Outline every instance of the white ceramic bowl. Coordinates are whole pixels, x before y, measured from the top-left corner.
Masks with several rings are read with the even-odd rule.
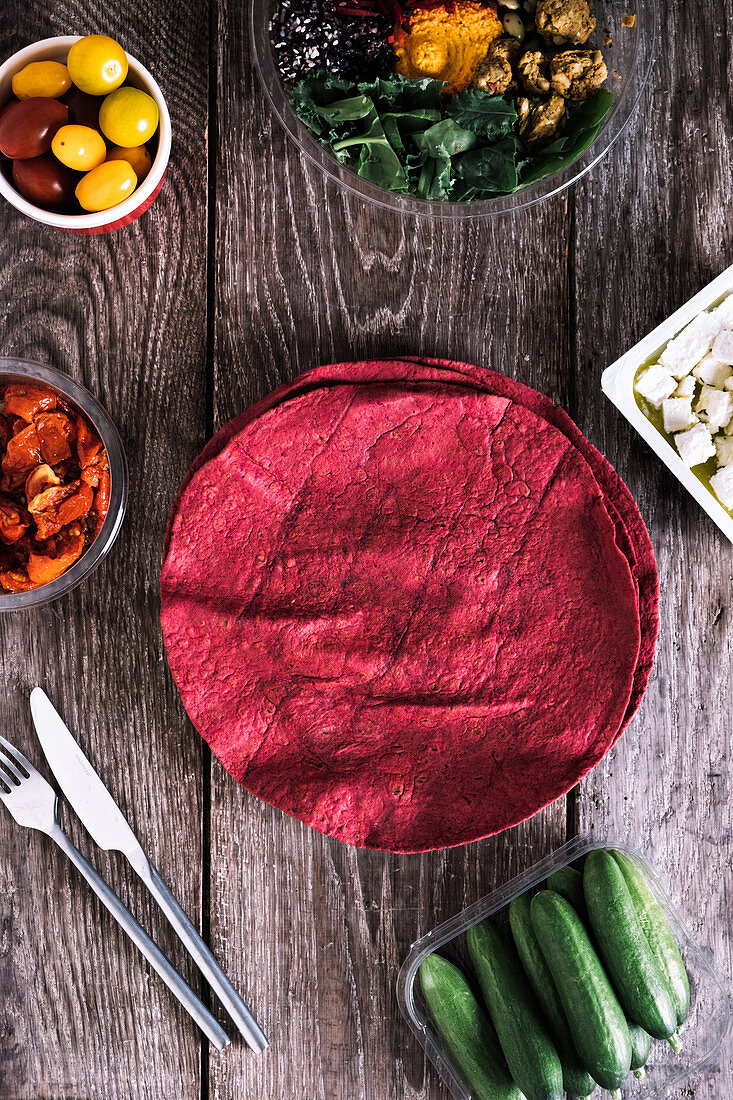
[[[133,194],[112,208],[100,212],[79,214],[61,214],[43,209],[24,198],[4,171],[0,171],[0,194],[22,213],[39,222],[61,229],[84,235],[100,234],[115,230],[136,220],[154,201],[162,186],[170,155],[171,143],[171,126],[169,113],[160,88],[147,69],[127,52],[129,71],[125,83],[144,90],[156,101],[159,111],[158,147],[150,172]],[[0,68],[0,109],[11,96],[12,77],[29,62],[55,60],[65,63],[69,50],[80,36],[60,36],[39,41],[16,52]]]

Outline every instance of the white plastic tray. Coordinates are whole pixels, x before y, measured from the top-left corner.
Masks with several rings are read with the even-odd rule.
[[[635,375],[641,365],[657,357],[668,342],[698,314],[716,304],[733,291],[733,267],[732,265],[603,372],[601,382],[602,390],[707,513],[729,540],[733,543],[733,518],[717,499],[684,463],[675,449],[646,417],[636,403],[633,386]]]

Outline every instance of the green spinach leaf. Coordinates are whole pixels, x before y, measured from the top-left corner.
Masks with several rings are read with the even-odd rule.
[[[517,189],[519,183],[516,164],[521,148],[519,140],[515,135],[488,146],[470,151],[456,158],[453,163],[454,172],[457,177],[477,189],[495,193],[510,193]]]
[[[434,157],[451,157],[474,148],[479,143],[479,138],[472,132],[462,128],[450,118],[442,120],[423,132],[413,135],[413,140],[419,149],[424,149],[430,155]]]
[[[452,97],[446,109],[446,114],[464,128],[491,141],[512,133],[518,117],[514,103],[503,95],[494,95],[483,90],[470,88]]]

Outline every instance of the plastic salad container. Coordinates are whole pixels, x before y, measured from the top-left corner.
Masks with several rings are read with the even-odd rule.
[[[574,839],[498,889],[434,929],[414,943],[399,973],[397,985],[398,1002],[410,1028],[456,1100],[471,1100],[472,1094],[464,1083],[431,1019],[420,990],[417,972],[422,961],[436,950],[470,972],[470,965],[464,934],[473,925],[492,915],[499,927],[508,926],[507,906],[516,896],[540,887],[549,875],[597,848],[612,848],[632,856],[640,862],[653,891],[666,914],[684,958],[691,986],[690,1014],[681,1031],[682,1051],[676,1055],[667,1043],[654,1042],[643,1081],[630,1076],[622,1089],[624,1097],[644,1097],[648,1100],[662,1100],[672,1088],[680,1086],[715,1063],[731,1024],[731,1008],[728,993],[717,975],[711,951],[694,940],[679,908],[674,905],[651,865],[639,850],[612,838],[582,836]]]
[[[604,371],[601,381],[603,391],[728,538],[733,543],[733,516],[718,500],[714,494],[683,461],[676,449],[643,412],[637,403],[634,390],[635,377],[640,367],[655,362],[669,341],[699,314],[717,305],[733,292],[733,265],[727,269]]]
[[[128,476],[126,459],[118,431],[105,410],[91,393],[68,376],[53,368],[24,360],[0,357],[0,385],[17,382],[41,385],[59,393],[66,403],[85,416],[100,437],[107,454],[110,472],[110,496],[109,507],[101,529],[81,557],[58,578],[29,591],[13,593],[0,590],[0,613],[38,607],[63,596],[87,578],[107,555],[120,531],[125,511],[128,489]]]
[[[627,126],[645,86],[653,63],[657,26],[657,7],[654,0],[638,0],[631,4],[623,0],[595,0],[592,11],[597,20],[597,28],[588,44],[602,50],[609,74],[604,87],[613,93],[616,101],[605,119],[600,132],[587,151],[569,166],[539,182],[506,196],[487,201],[454,203],[447,201],[427,200],[390,191],[361,177],[355,172],[339,163],[329,147],[320,144],[293,111],[275,65],[269,32],[271,14],[277,10],[277,0],[253,0],[251,7],[251,34],[255,64],[271,106],[287,133],[303,154],[329,177],[348,191],[380,206],[403,213],[450,219],[485,217],[523,208],[561,192],[584,175],[600,161]],[[636,16],[633,26],[626,26],[622,20],[630,15]]]

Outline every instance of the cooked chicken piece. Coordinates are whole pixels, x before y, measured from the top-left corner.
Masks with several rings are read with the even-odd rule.
[[[524,52],[518,63],[518,74],[522,89],[534,95],[547,95],[550,91],[550,86],[548,60],[544,54],[538,50]]]
[[[532,108],[529,98],[521,97],[517,99],[515,106],[518,114],[518,127],[520,135],[522,137],[529,123]]]
[[[535,106],[525,116],[517,103],[520,119],[520,134],[524,143],[528,150],[536,151],[548,145],[565,124],[565,101],[561,96],[553,94],[548,101]],[[531,108],[527,100],[524,101]]]
[[[478,67],[473,80],[473,86],[479,89],[498,94],[516,90],[517,86],[514,69],[521,51],[521,46],[518,40],[511,36],[503,35],[492,42],[484,59]]]
[[[535,16],[536,28],[543,38],[553,41],[556,45],[563,44],[584,44],[596,26],[596,19],[591,15],[588,0],[539,0]]]
[[[553,91],[569,100],[576,101],[584,100],[598,92],[608,75],[607,67],[600,50],[568,50],[558,54],[552,58],[550,63],[551,83]]]

